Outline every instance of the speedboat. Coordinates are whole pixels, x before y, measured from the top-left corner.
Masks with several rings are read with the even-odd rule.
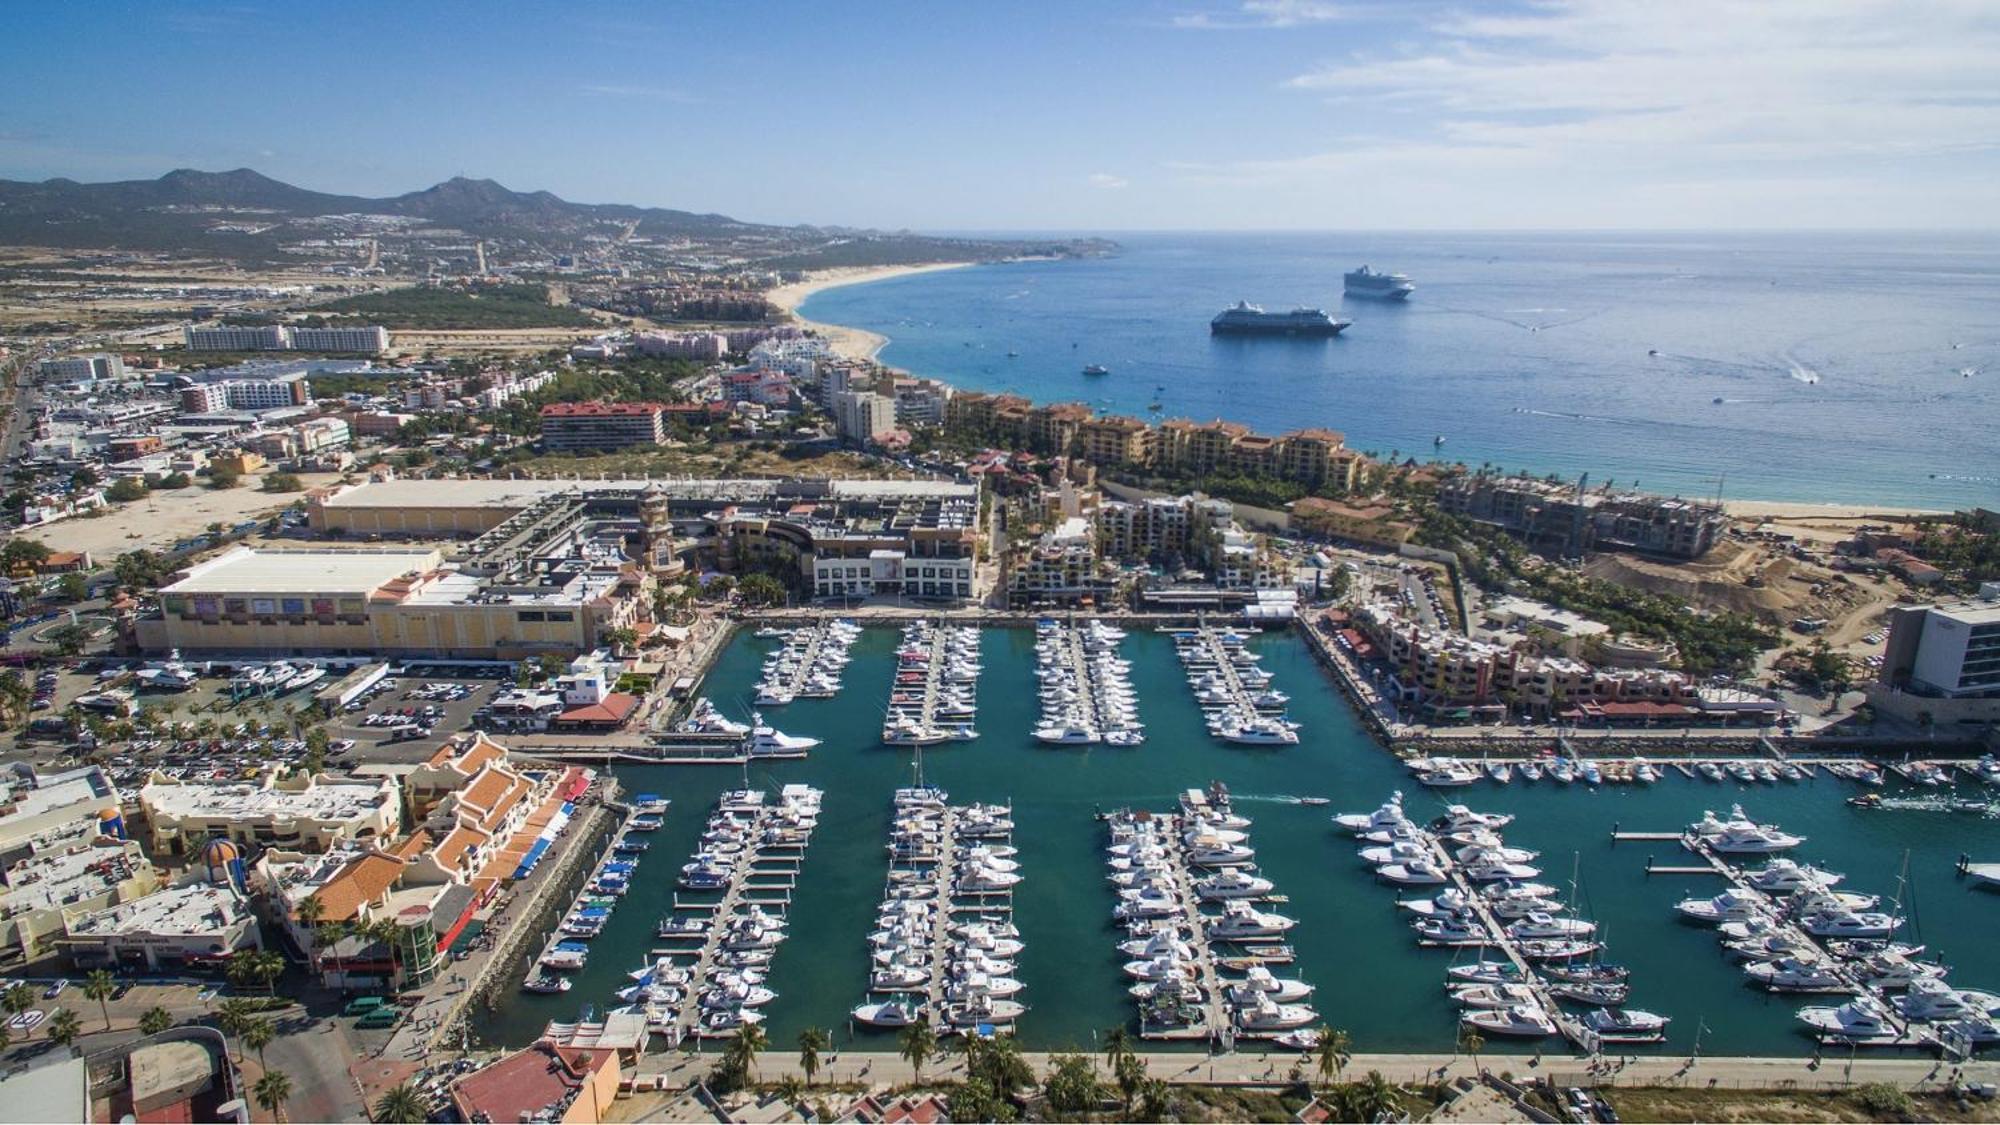
[[[1506,984],[1517,983],[1524,980],[1520,971],[1511,961],[1481,960],[1447,968],[1448,988],[1460,984]]]
[[[567,977],[558,977],[545,973],[531,977],[524,981],[521,987],[523,991],[533,993],[552,994],[569,992],[574,983]]]
[[[1681,917],[1689,921],[1712,926],[1727,922],[1768,916],[1771,907],[1769,899],[1758,892],[1730,889],[1709,898],[1690,898],[1677,903],[1674,908]]]
[[[1518,1004],[1507,1008],[1497,1009],[1472,1009],[1461,1014],[1460,1022],[1484,1034],[1529,1038],[1541,1038],[1556,1034],[1558,1029],[1548,1013],[1538,1006],[1529,1004]]]
[[[1315,987],[1300,980],[1276,977],[1267,967],[1259,965],[1251,967],[1243,980],[1225,981],[1225,996],[1232,1005],[1241,1006],[1253,1004],[1260,996],[1279,1003],[1285,1003],[1302,1000],[1313,993]]]
[[[1744,973],[1752,982],[1770,991],[1813,992],[1849,992],[1854,991],[1840,975],[1824,963],[1795,958],[1787,958],[1774,962],[1753,962],[1743,966]]]
[[[1336,814],[1332,819],[1337,826],[1352,833],[1359,834],[1377,829],[1408,822],[1402,807],[1402,795],[1399,790],[1383,805],[1371,813]]]
[[[1278,1003],[1267,994],[1259,993],[1250,1006],[1239,1009],[1235,1017],[1238,1027],[1246,1031],[1288,1030],[1302,1027],[1320,1018],[1314,1009],[1305,1005]]]
[[[1816,1034],[1833,1041],[1859,1044],[1900,1041],[1902,1031],[1891,1023],[1887,1013],[1873,997],[1862,996],[1836,1006],[1813,1006],[1800,1009],[1796,1017]]]

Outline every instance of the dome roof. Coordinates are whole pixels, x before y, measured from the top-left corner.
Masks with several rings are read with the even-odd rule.
[[[242,853],[235,844],[225,839],[217,838],[206,842],[201,851],[201,858],[204,863],[213,866],[224,865],[242,859]]]

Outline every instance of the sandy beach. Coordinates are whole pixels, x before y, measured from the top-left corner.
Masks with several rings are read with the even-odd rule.
[[[1832,504],[1742,500],[1724,502],[1723,506],[1728,515],[1741,519],[1767,519],[1783,521],[1897,519],[1950,513],[1936,509],[1924,509],[1862,504]]]
[[[970,266],[969,261],[918,265],[838,268],[811,272],[805,280],[774,288],[765,294],[771,302],[787,312],[796,314],[795,309],[809,296],[825,289]],[[845,326],[821,323],[798,318],[800,324],[826,338],[837,353],[850,358],[872,360],[889,339],[879,334]]]

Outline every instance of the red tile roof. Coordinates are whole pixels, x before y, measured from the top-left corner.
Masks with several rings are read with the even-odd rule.
[[[559,717],[559,721],[583,723],[623,723],[639,703],[638,697],[628,693],[608,693],[599,704],[565,710]]]
[[[594,417],[650,415],[660,413],[664,408],[663,404],[655,402],[617,402],[593,402],[553,403],[544,406],[540,412],[542,418],[559,417]]]

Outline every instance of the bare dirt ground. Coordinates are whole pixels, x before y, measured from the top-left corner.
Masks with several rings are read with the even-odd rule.
[[[232,524],[280,510],[301,499],[302,493],[268,493],[261,490],[261,477],[246,476],[238,488],[218,491],[199,485],[177,490],[157,490],[141,501],[117,506],[101,517],[69,519],[24,533],[58,550],[87,550],[99,565],[106,564],[118,554],[142,548],[157,548],[205,531],[211,523]],[[339,480],[338,474],[300,474],[308,489]]]

